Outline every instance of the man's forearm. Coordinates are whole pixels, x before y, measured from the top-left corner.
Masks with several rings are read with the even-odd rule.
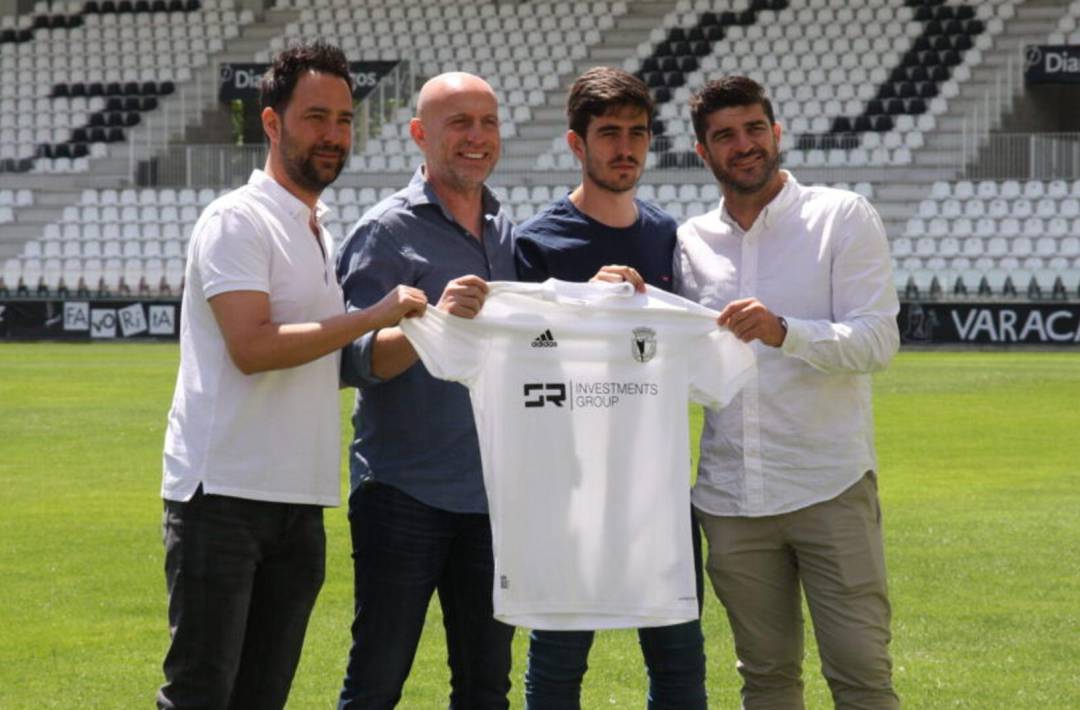
[[[285,324],[267,323],[249,333],[248,337],[230,349],[239,369],[246,374],[294,367],[302,365],[334,352],[377,325],[371,315],[360,311],[356,311],[315,322]]]
[[[381,379],[386,380],[399,375],[418,361],[418,354],[398,326],[379,330],[372,345],[371,362],[371,368],[372,374]]]

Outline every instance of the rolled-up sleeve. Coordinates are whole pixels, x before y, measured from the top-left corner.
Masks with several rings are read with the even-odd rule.
[[[898,350],[900,339],[896,320],[899,304],[892,277],[890,256],[884,227],[878,214],[865,199],[859,198],[850,203],[837,228],[837,239],[832,259],[832,321],[788,318],[788,333],[782,346],[783,353],[803,360],[824,373],[870,373],[885,369]]]
[[[337,257],[336,273],[344,295],[346,309],[350,311],[366,308],[375,303],[398,284],[411,284],[415,282],[412,265],[390,231],[377,221],[360,222],[342,245]],[[348,386],[364,387],[382,382],[372,371],[372,353],[377,331],[371,331],[343,348],[341,363],[341,383]]]

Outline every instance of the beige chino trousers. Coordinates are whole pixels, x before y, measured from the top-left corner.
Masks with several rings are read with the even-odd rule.
[[[892,687],[889,651],[891,611],[887,593],[881,518],[875,474],[870,472],[836,498],[785,514],[763,517],[717,517],[695,509],[708,541],[707,570],[715,590],[726,609],[733,632],[739,671],[743,677],[742,706],[745,710],[799,710],[804,709],[802,671],[804,637],[800,587],[805,593],[825,676],[838,710],[895,710],[900,702]]]

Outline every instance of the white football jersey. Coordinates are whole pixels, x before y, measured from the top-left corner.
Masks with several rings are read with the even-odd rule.
[[[494,282],[480,314],[472,320],[450,316],[430,307],[424,317],[404,320],[400,325],[432,375],[468,386],[480,442],[495,554],[494,615],[505,623],[539,629],[566,630],[671,625],[698,617],[690,527],[688,399],[718,408],[731,400],[755,366],[752,349],[715,323],[717,312],[654,288],[638,295],[629,284],[548,282],[538,283]]]

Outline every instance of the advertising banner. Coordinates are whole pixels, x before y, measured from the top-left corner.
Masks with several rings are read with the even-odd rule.
[[[943,345],[1008,346],[1013,345],[1080,346],[1080,303],[922,302],[901,303],[898,323],[902,343],[908,345]],[[88,300],[46,300],[13,299],[0,301],[0,339],[93,340],[179,339],[180,302],[176,301],[141,301],[136,299]]]
[[[258,82],[269,67],[269,63],[225,63],[220,66],[219,83],[219,101],[226,102],[237,99],[246,100],[258,100]],[[362,62],[350,62],[350,71],[353,77],[353,96],[355,101],[360,101],[375,89],[381,80],[395,68],[399,61],[364,61]]]
[[[180,302],[131,301],[127,300],[0,300],[0,338],[15,339],[46,339],[95,340],[147,338],[164,339],[178,339]]]
[[[1080,45],[1028,45],[1025,49],[1025,82],[1032,84],[1065,84],[1080,83]]]
[[[902,304],[898,320],[902,342],[906,344],[1030,345],[1059,346],[1080,344],[1080,303],[1050,303],[925,303],[914,302]]]

